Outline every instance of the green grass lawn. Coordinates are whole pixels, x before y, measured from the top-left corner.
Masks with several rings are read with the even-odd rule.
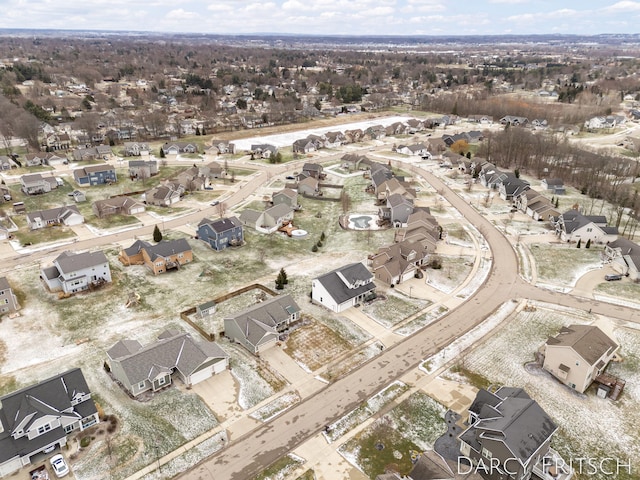
[[[75,238],[76,234],[71,228],[63,226],[52,226],[30,231],[27,226],[13,233],[22,246],[33,245],[50,242],[55,242]]]

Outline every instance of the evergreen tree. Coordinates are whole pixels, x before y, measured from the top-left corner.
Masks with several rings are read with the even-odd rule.
[[[163,149],[164,148],[160,147],[160,158],[165,158],[165,154]]]
[[[281,269],[278,276],[282,281],[283,285],[289,284],[288,283],[288,277],[284,268],[281,268]]]
[[[201,134],[199,126],[197,126],[196,129],[195,135],[198,136],[202,135]]]
[[[204,135],[202,136],[206,135],[205,130],[205,128],[203,124],[201,131],[201,135]]]
[[[587,241],[587,242],[585,246],[586,249],[589,249],[591,245],[591,241],[590,237]]]
[[[324,230],[321,234],[320,239],[322,241],[324,241],[326,237],[325,234]]]
[[[557,209],[559,205],[559,199],[557,196],[555,199],[554,207]]]
[[[312,247],[312,252],[316,252],[318,251],[318,247],[315,243]]]
[[[581,248],[581,240],[580,238],[577,244],[577,248]]]
[[[154,242],[158,243],[162,240],[163,236],[162,233],[159,228],[158,225],[155,225],[153,232],[153,238]]]

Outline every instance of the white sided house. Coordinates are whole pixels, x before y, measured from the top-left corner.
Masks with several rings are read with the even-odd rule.
[[[335,312],[341,312],[364,301],[368,298],[375,296],[375,287],[373,274],[366,267],[362,262],[350,264],[332,271],[312,280],[312,301],[318,303]]]
[[[78,367],[7,395],[0,397],[0,478],[8,476],[31,463],[32,457],[54,448],[67,446],[68,435],[76,431],[82,431],[99,422],[98,412],[82,372]],[[43,455],[36,459],[40,461]]]
[[[75,253],[69,251],[65,251],[54,260],[52,266],[41,269],[40,277],[52,292],[61,291],[65,293],[74,293],[98,286],[102,284],[111,282],[111,274],[109,264],[105,255],[102,251],[94,252]]]
[[[570,242],[577,242],[581,240],[584,243],[588,241],[603,244],[614,241],[618,238],[618,231],[617,227],[611,227],[607,225],[607,220],[605,216],[595,215],[591,216],[583,215],[579,211],[572,209],[562,214],[553,220],[556,233],[563,241]]]
[[[31,230],[34,230],[56,225],[74,226],[84,224],[84,218],[78,209],[75,205],[70,205],[46,210],[36,211],[27,214],[27,223]]]
[[[595,326],[581,325],[572,325],[562,328],[556,337],[550,337],[542,348],[544,357],[543,368],[563,383],[582,394],[590,385],[604,370],[619,349],[619,345],[599,328]]]
[[[229,356],[215,343],[194,340],[189,334],[174,330],[167,330],[161,334],[156,342],[144,347],[136,340],[120,340],[107,351],[108,365],[114,377],[127,391],[131,396],[135,397],[147,391],[158,391],[170,385],[174,374],[187,386],[195,385],[225,370],[229,364]]]

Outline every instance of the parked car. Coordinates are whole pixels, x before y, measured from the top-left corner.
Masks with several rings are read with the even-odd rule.
[[[289,175],[285,177],[287,180],[295,180],[295,177],[291,175]]]
[[[604,277],[606,281],[615,281],[620,280],[622,279],[622,275],[618,274],[608,274]]]
[[[58,454],[53,456],[50,460],[50,464],[55,473],[58,478],[61,478],[65,476],[69,473],[69,468],[62,455]]]
[[[218,201],[214,201],[209,205],[213,206],[217,206],[220,202]]]

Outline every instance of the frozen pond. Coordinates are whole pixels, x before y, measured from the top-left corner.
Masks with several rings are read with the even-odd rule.
[[[311,134],[317,135],[321,135],[331,131],[339,131],[343,132],[347,130],[360,129],[364,130],[370,126],[379,125],[388,126],[396,122],[402,122],[415,117],[401,116],[391,116],[371,119],[369,120],[313,129],[302,130],[280,134],[261,136],[235,140],[234,142],[238,151],[245,151],[250,149],[252,144],[268,144],[273,145],[279,148],[290,146],[297,140],[306,137]],[[358,114],[353,116],[357,118]]]

